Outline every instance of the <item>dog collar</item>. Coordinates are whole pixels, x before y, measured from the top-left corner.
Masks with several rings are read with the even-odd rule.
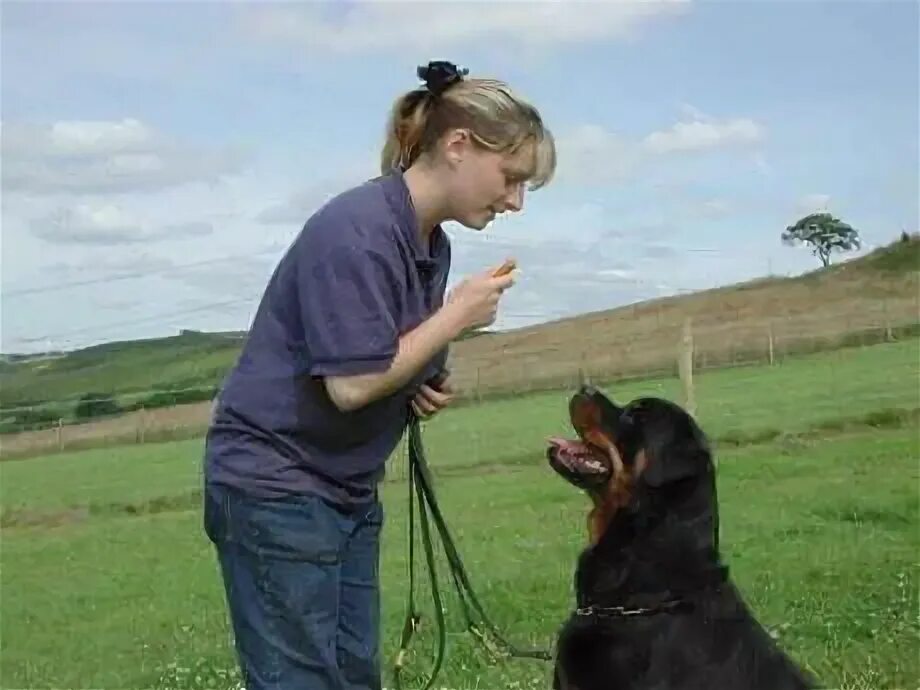
[[[594,605],[589,605],[584,607],[580,607],[575,610],[575,614],[579,616],[620,617],[646,616],[673,611],[680,608],[687,608],[692,607],[692,604],[685,600],[678,599],[666,601],[653,607],[643,607],[629,608],[620,606],[608,607],[601,607]]]

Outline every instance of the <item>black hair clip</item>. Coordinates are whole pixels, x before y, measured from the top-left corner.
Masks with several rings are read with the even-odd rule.
[[[452,85],[462,80],[470,71],[466,68],[459,68],[451,62],[445,61],[430,61],[427,66],[419,66],[417,70],[418,77],[425,82],[427,89],[435,96],[440,96],[448,88]]]

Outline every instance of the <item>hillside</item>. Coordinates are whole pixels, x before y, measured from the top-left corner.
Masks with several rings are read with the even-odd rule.
[[[744,362],[780,358],[791,353],[828,349],[852,342],[872,342],[892,338],[899,332],[916,332],[920,314],[920,235],[900,240],[851,261],[790,278],[765,278],[679,296],[657,299],[552,322],[472,341],[454,349],[454,380],[461,390],[485,393],[543,388],[575,380],[582,372],[598,378],[625,378],[673,372],[685,322],[690,319],[697,368]]]
[[[583,372],[596,377],[632,377],[673,370],[678,343],[686,318],[691,318],[697,366],[710,366],[836,346],[854,338],[877,339],[892,338],[899,329],[912,328],[918,323],[918,269],[920,265],[920,237],[896,242],[861,258],[793,278],[767,278],[690,294],[643,302],[512,331],[469,338],[453,344],[450,363],[455,386],[463,396],[480,396],[568,384]],[[186,332],[169,338],[104,344],[46,358],[5,361],[0,368],[0,399],[6,431],[16,419],[47,424],[48,419],[71,419],[77,399],[89,393],[115,396],[123,410],[161,406],[165,403],[208,400],[238,352],[243,334]],[[182,391],[171,398],[162,396],[163,391]]]

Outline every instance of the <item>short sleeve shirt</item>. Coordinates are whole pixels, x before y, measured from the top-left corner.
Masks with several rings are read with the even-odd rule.
[[[448,358],[446,348],[402,389],[354,411],[342,412],[330,401],[322,377],[387,371],[396,354],[399,337],[418,326],[442,305],[450,264],[450,241],[441,227],[436,227],[427,246],[423,246],[412,201],[401,172],[397,170],[338,195],[311,216],[274,271],[261,300],[241,355],[222,385],[207,439],[205,470],[207,482],[231,486],[264,498],[316,492],[340,504],[352,505],[373,499],[387,459],[397,446],[405,428],[410,400],[421,383],[441,374]]]

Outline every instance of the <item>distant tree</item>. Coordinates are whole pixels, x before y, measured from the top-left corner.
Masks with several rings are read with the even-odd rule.
[[[806,216],[799,220],[793,225],[788,226],[782,234],[782,242],[789,245],[800,244],[811,245],[813,253],[819,257],[825,267],[830,264],[830,255],[832,251],[850,251],[861,248],[861,241],[857,230],[826,212],[818,212]]]
[[[111,394],[104,393],[88,392],[82,396],[76,405],[74,412],[75,418],[79,420],[91,419],[91,418],[117,414],[120,410],[119,406]]]

